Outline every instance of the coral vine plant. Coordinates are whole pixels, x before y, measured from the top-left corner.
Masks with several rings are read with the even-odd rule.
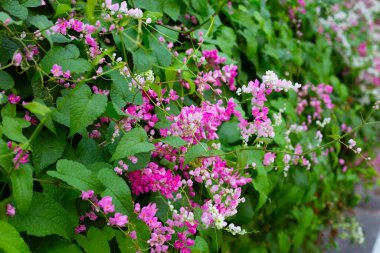
[[[379,100],[363,108],[365,118],[358,122],[356,112],[349,117],[342,116],[349,107],[347,89],[338,77],[341,73],[330,74],[329,70],[309,69],[322,55],[314,55],[324,34],[314,33],[309,41],[300,42],[304,35],[299,18],[309,14],[307,1],[281,1],[270,4],[241,1],[123,1],[101,0],[77,1],[5,0],[0,2],[0,120],[0,250],[7,252],[240,252],[248,249],[263,252],[282,252],[297,251],[300,246],[307,252],[323,247],[318,241],[324,231],[336,229],[345,211],[357,203],[352,190],[361,176],[364,182],[370,182],[376,174],[370,161],[376,150],[363,144],[371,139],[362,136],[365,130],[377,134]],[[303,64],[294,43],[299,43],[309,58]],[[283,51],[281,43],[287,43],[294,56]],[[365,46],[359,45],[359,55],[366,55]],[[282,15],[287,18],[281,26],[277,18]],[[288,64],[278,64],[281,56]],[[352,160],[353,154],[357,155],[358,161]]]

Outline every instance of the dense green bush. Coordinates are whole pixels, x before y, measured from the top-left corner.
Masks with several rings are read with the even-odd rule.
[[[0,193],[0,249],[7,252],[317,252],[334,245],[339,230],[346,229],[352,240],[361,244],[363,233],[358,223],[346,213],[360,202],[360,197],[353,191],[358,183],[370,188],[376,179],[380,158],[377,154],[379,133],[378,126],[380,100],[380,53],[376,43],[380,37],[380,5],[373,1],[274,1],[160,0],[103,1],[99,0],[78,1],[4,0],[0,2]]]

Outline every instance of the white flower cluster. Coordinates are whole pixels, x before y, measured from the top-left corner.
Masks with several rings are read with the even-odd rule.
[[[217,229],[222,229],[227,226],[227,223],[225,221],[225,217],[221,214],[220,214],[218,210],[214,205],[210,204],[209,206],[208,213],[211,214],[214,223],[213,223]],[[210,226],[208,224],[210,223],[207,218],[205,219],[206,216],[202,216],[202,221],[206,226],[206,227]]]
[[[294,150],[294,148],[291,143],[290,134],[293,133],[298,133],[302,132],[307,131],[307,127],[306,125],[302,125],[292,124],[289,128],[289,129],[285,131],[285,137],[284,137],[286,142],[287,142],[286,148],[292,150]]]
[[[280,109],[278,113],[273,115],[275,122],[273,126],[280,126],[282,122],[282,113],[284,113],[286,108],[286,105],[284,105],[285,107]]]
[[[239,226],[236,226],[232,223],[230,223],[228,227],[225,229],[233,235],[240,234],[238,235],[243,235],[247,233],[246,231]]]
[[[352,67],[360,70],[358,81],[362,84],[373,85],[380,77],[380,73],[378,70],[380,55],[380,49],[377,42],[380,41],[380,26],[377,22],[377,18],[380,14],[380,1],[376,0],[347,0],[338,5],[332,6],[330,10],[332,14],[328,17],[319,19],[320,25],[327,31],[326,36],[330,43],[334,45],[344,59],[344,61]],[[373,95],[376,99],[380,99],[380,88],[377,87],[369,89],[364,85],[362,91],[362,97],[358,100],[363,104],[369,104]],[[360,35],[361,41],[357,40]]]
[[[268,70],[262,78],[262,85],[263,85],[267,88],[271,89],[275,89],[277,91],[283,91],[287,92],[292,89],[293,90],[298,90],[301,86],[301,84],[296,83],[294,84],[290,81],[283,79],[279,79],[277,75],[272,71]],[[239,96],[243,93],[247,93],[247,94],[251,93],[255,90],[253,82],[249,82],[247,86],[243,85],[240,89],[239,87],[236,92]]]
[[[328,124],[331,122],[331,118],[324,118],[324,120],[322,122],[318,120],[317,119],[316,124],[322,128],[323,128]]]
[[[373,107],[374,110],[379,110],[380,108],[380,100],[376,102]]]
[[[316,137],[315,137],[317,141],[317,144],[320,144],[321,143],[323,138],[323,134],[318,130],[316,133]]]
[[[282,90],[286,91],[286,92],[292,89],[295,90],[299,89],[301,86],[300,84],[296,83],[293,85],[294,84],[290,81],[283,79],[279,79],[277,75],[272,71],[266,71],[265,75],[262,78],[263,84],[270,88],[281,91]]]
[[[133,79],[132,78],[132,83],[130,83],[129,88],[131,89],[134,87],[142,87],[146,85],[152,84],[154,82],[155,78],[154,73],[152,70],[149,70],[144,73],[140,75],[135,75]]]
[[[120,4],[118,3],[112,4],[112,0],[105,0],[105,1],[102,5],[102,7],[111,10],[111,14],[115,14],[117,12],[124,14],[133,18],[134,18],[138,19],[143,17],[143,13],[141,9],[135,8],[128,9],[126,1],[121,2]]]
[[[356,153],[361,153],[362,149],[359,147],[358,146],[355,150],[356,143],[357,142],[352,139],[351,138],[348,142],[349,145],[347,146],[354,151]]]

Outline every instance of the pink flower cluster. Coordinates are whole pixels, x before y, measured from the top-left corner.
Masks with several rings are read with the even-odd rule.
[[[323,111],[322,106],[323,104],[329,109],[334,109],[334,104],[333,104],[330,96],[333,91],[333,87],[329,85],[324,84],[320,84],[316,87],[306,83],[298,93],[298,103],[296,111],[300,116],[305,109],[309,105],[314,109],[313,118],[317,119],[321,119],[322,113]],[[312,91],[315,95],[311,95]]]
[[[143,17],[143,13],[141,9],[135,8],[128,9],[127,6],[127,2],[125,1],[121,2],[119,6],[119,3],[112,4],[112,0],[105,0],[103,6],[104,6],[109,10],[111,11],[111,14],[116,12],[117,13],[117,17],[118,19],[122,19],[125,16],[127,16],[138,19]]]
[[[6,207],[6,212],[7,216],[12,217],[14,217],[16,213],[16,209],[12,204],[8,203]]]
[[[9,96],[8,94],[8,102],[12,104],[16,104],[20,102],[21,100],[20,96],[18,96],[14,94],[10,94]]]
[[[142,209],[138,203],[135,204],[135,211],[138,215],[138,219],[142,220],[148,226],[151,231],[151,237],[148,241],[151,248],[151,252],[168,252],[169,247],[168,244],[172,239],[175,234],[177,239],[174,242],[174,248],[182,253],[191,253],[190,247],[194,244],[194,240],[189,237],[196,235],[198,225],[194,218],[194,214],[185,207],[181,207],[179,211],[173,209],[173,206],[169,203],[169,207],[172,212],[172,219],[168,219],[165,223],[166,225],[159,221],[156,215],[158,210],[155,203],[150,203]],[[175,232],[180,231],[182,232]]]
[[[226,60],[224,57],[220,57],[217,50],[204,50],[197,64],[197,66],[201,71],[198,72],[197,76],[194,81],[197,87],[197,92],[203,93],[203,91],[212,89],[214,93],[219,94],[222,92],[220,88],[224,85],[228,86],[231,91],[236,90],[235,81],[237,74],[238,74],[236,65],[223,65]],[[189,84],[184,80],[182,80],[182,84],[187,88],[189,88]],[[187,54],[192,56],[193,52],[192,51],[188,51]]]
[[[164,168],[159,166],[156,162],[150,162],[146,168],[128,173],[128,177],[131,183],[132,192],[137,195],[151,191],[154,192],[159,192],[167,198],[173,198],[173,193],[177,192],[181,185],[181,177],[178,175],[174,175],[173,172]]]
[[[69,80],[72,76],[70,70],[62,71],[62,66],[58,65],[59,64],[54,64],[51,69],[50,72],[56,79],[57,77],[57,83],[62,85],[66,88],[75,88],[75,84],[73,83],[71,84]]]
[[[144,128],[147,132],[154,127],[154,126],[158,121],[157,115],[154,112],[154,105],[151,104],[149,95],[148,94],[143,93],[143,103],[140,105],[136,105],[132,104],[125,107],[125,113],[130,116],[123,119],[120,122],[122,126],[125,131],[130,131],[133,127],[134,124],[139,121],[146,121],[146,126],[145,124]],[[152,95],[156,96],[155,94],[151,93],[150,95]]]
[[[57,34],[68,35],[72,40],[76,40],[79,38],[84,38],[84,42],[89,46],[89,54],[93,59],[101,52],[96,39],[91,36],[100,26],[100,22],[97,23],[97,27],[89,24],[86,24],[79,20],[72,18],[68,20],[64,19],[58,19],[54,26],[50,29]],[[76,34],[80,32],[80,35]],[[72,33],[73,35],[68,34]]]
[[[19,169],[20,166],[29,162],[29,156],[28,152],[23,150],[21,147],[17,146],[13,146],[13,144],[10,140],[7,144],[7,146],[11,151],[12,149],[14,154],[15,152],[15,155],[12,161],[15,169]]]
[[[180,114],[177,116],[172,115],[168,118],[172,123],[170,129],[161,129],[160,133],[163,136],[180,136],[186,141],[193,144],[197,143],[202,140],[213,140],[218,139],[217,131],[219,126],[224,122],[229,120],[232,114],[236,113],[235,109],[236,105],[232,98],[228,102],[226,107],[222,106],[223,102],[220,99],[215,105],[208,102],[202,102],[201,107],[199,107],[192,105],[188,107],[183,107]]]
[[[205,158],[201,160],[201,165],[189,171],[188,174],[196,183],[204,184],[211,194],[211,199],[206,201],[201,207],[202,211],[202,222],[207,227],[214,226],[219,229],[225,228],[227,224],[225,219],[236,214],[237,212],[237,207],[240,203],[245,201],[244,197],[241,197],[241,187],[251,182],[252,181],[249,175],[242,176],[232,168],[228,167],[226,162],[219,157],[215,157]],[[189,188],[191,196],[195,196],[195,192],[192,186],[193,184],[191,179],[187,184]]]
[[[249,120],[243,118],[240,112],[236,112],[235,116],[236,115],[240,121],[239,126],[244,142],[247,143],[250,137],[255,134],[259,137],[273,138],[275,135],[273,128],[271,119],[268,117],[269,109],[263,105],[267,100],[267,96],[272,93],[273,90],[277,92],[283,91],[296,90],[301,86],[297,83],[293,85],[290,81],[279,79],[276,74],[272,71],[267,71],[262,78],[263,80],[261,84],[258,80],[253,81],[255,82],[250,81],[247,86],[243,85],[242,87],[237,90],[237,94],[241,96],[241,93],[252,94],[251,102],[252,106],[252,110],[253,122],[247,121]]]
[[[148,225],[151,231],[151,237],[148,241],[151,248],[151,253],[158,252],[168,252],[169,246],[164,244],[169,241],[170,241],[174,232],[172,228],[164,226],[158,219],[156,216],[155,216],[158,210],[155,203],[151,203],[144,207],[140,209],[140,204],[136,203],[135,206],[135,211],[138,215],[138,218]]]
[[[105,215],[114,213],[114,216],[110,216],[108,225],[113,226],[121,227],[125,227],[129,223],[128,216],[121,214],[123,213],[115,212],[115,207],[112,201],[112,197],[106,196],[99,200],[92,189],[87,191],[82,191],[81,196],[82,200],[87,200],[93,202],[91,207],[92,211],[86,213],[80,216],[80,222],[84,222],[87,217],[90,221],[94,221],[98,219],[98,214],[101,210]],[[87,228],[84,224],[80,224],[75,228],[76,233],[80,233],[85,232]]]
[[[274,153],[269,152],[264,155],[263,165],[268,166],[273,163],[274,163],[276,156]]]

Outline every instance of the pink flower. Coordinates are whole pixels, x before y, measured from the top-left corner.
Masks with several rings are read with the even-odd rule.
[[[60,34],[66,35],[67,33],[67,29],[69,25],[69,22],[67,20],[63,19],[58,19],[56,23],[52,28],[52,31],[56,33],[62,33]]]
[[[73,19],[74,20],[70,20],[71,22],[71,28],[77,32],[82,32],[83,30],[83,23],[81,21]]]
[[[69,70],[68,70],[63,73],[63,77],[67,79],[70,78],[71,78],[71,74]]]
[[[13,159],[13,162],[15,169],[19,169],[20,165],[28,162],[29,154],[20,148],[20,147],[16,147],[14,150],[14,151],[16,154]]]
[[[82,191],[81,196],[82,200],[87,200],[92,198],[94,194],[94,191],[93,190],[89,190],[87,191]]]
[[[98,202],[98,204],[103,210],[105,214],[114,212],[115,210],[115,208],[113,204],[112,203],[112,197],[108,196],[104,197]]]
[[[86,231],[86,226],[84,225],[80,225],[75,228],[75,232],[78,234],[82,232]]]
[[[181,177],[178,175],[174,175],[171,170],[166,170],[154,162],[150,162],[147,167],[141,170],[136,171],[129,173],[128,177],[131,182],[132,192],[137,195],[142,193],[146,193],[150,191],[155,192],[159,191],[163,195],[168,198],[173,198],[173,193],[177,192],[181,184]]]
[[[265,154],[264,157],[263,165],[267,166],[273,163],[276,157],[277,156],[273,153],[269,152]]]
[[[10,217],[14,217],[16,213],[16,209],[13,205],[9,204],[7,204],[6,214]]]
[[[305,1],[303,0],[298,0],[298,4],[303,7],[307,6],[306,5]]]
[[[8,97],[8,99],[9,103],[14,104],[18,104],[16,103],[20,102],[21,99],[20,96],[16,96],[15,94],[10,94]]]
[[[20,52],[16,52],[13,57],[13,62],[15,66],[20,66],[23,58],[22,54]]]
[[[110,225],[115,226],[121,227],[125,227],[125,226],[128,222],[128,216],[124,215],[123,215],[120,213],[115,213],[114,217],[109,218],[110,224]]]
[[[97,220],[98,216],[93,212],[88,212],[87,214],[86,212],[86,217],[87,217],[92,221],[93,221]]]
[[[178,99],[179,97],[176,93],[176,91],[172,90],[171,89],[169,93],[170,99],[170,100],[174,101]]]
[[[361,57],[365,57],[367,54],[367,46],[366,42],[364,42],[360,44],[357,49],[359,54]]]
[[[53,76],[58,77],[63,75],[62,68],[62,67],[56,64],[54,64],[51,70],[51,74],[52,72]]]
[[[127,158],[133,163],[136,164],[138,162],[138,158],[135,156],[131,156]]]
[[[136,240],[137,238],[137,236],[136,231],[132,231],[129,235],[130,236],[132,240]]]

